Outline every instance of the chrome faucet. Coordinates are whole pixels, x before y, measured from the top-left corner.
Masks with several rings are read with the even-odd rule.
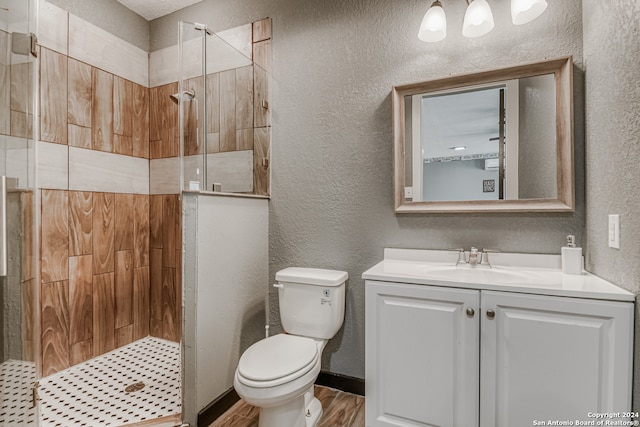
[[[468,264],[472,266],[475,266],[482,263],[482,252],[478,252],[478,250],[475,246],[470,248]]]
[[[493,268],[492,267],[489,260],[489,253],[498,253],[501,251],[497,250],[483,248],[482,250],[483,260],[485,264],[489,266],[489,268]]]
[[[465,256],[465,252],[463,248],[452,248],[454,249],[449,249],[450,251],[454,251],[458,252],[458,257],[455,266],[456,266],[461,263],[467,263],[466,257]]]
[[[458,257],[456,262],[456,266],[461,263],[465,263],[471,266],[486,265],[491,269],[491,265],[489,261],[489,253],[496,253],[500,251],[489,249],[483,249],[480,251],[475,247],[471,247],[469,252],[468,259],[464,249],[460,248],[451,249],[449,250],[458,252]]]

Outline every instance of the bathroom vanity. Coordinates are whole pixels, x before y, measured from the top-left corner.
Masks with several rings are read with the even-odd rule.
[[[459,254],[449,251],[385,249],[384,260],[362,274],[366,284],[366,426],[415,426],[504,427],[546,425],[551,421],[594,421],[597,414],[620,412],[613,419],[629,419],[631,404],[634,295],[588,272],[578,276],[562,275],[560,255],[490,253],[490,265],[455,264]]]

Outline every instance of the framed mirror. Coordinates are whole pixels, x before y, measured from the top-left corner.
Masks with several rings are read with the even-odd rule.
[[[545,61],[449,77],[393,87],[394,181],[395,209],[397,213],[487,212],[572,212],[574,208],[573,107],[572,56]]]

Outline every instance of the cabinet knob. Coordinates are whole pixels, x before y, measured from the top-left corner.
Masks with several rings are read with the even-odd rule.
[[[468,308],[467,307],[466,312],[467,317],[472,318],[474,317],[475,313],[474,309],[472,308]]]
[[[494,319],[495,315],[495,312],[492,310],[490,309],[486,311],[486,315],[488,319]]]

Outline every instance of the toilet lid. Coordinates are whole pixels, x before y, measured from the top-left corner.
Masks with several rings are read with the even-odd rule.
[[[314,339],[293,335],[279,334],[254,343],[244,352],[239,361],[238,371],[244,378],[256,381],[271,381],[294,373],[306,367],[316,360],[317,352],[317,347]]]

